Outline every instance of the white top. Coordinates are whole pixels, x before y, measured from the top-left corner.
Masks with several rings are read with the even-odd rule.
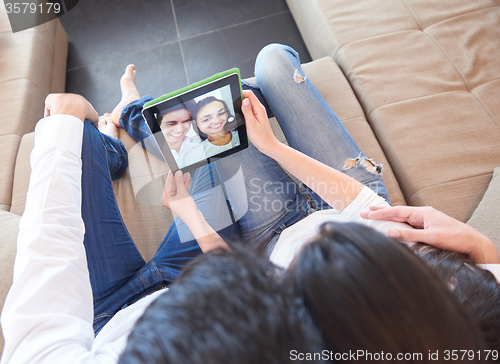
[[[42,119],[37,125],[35,132],[35,146],[31,155],[32,170],[25,211],[20,221],[13,281],[2,312],[1,321],[5,342],[1,363],[116,363],[126,344],[127,336],[147,306],[163,291],[159,291],[117,313],[94,339],[93,322],[93,300],[83,240],[84,226],[81,216],[81,152],[83,124],[78,118],[67,115],[56,115]]]
[[[388,203],[369,188],[365,186],[357,197],[341,212],[334,209],[323,210],[315,212],[291,226],[287,228],[282,232],[272,253],[270,259],[273,263],[286,269],[297,254],[308,241],[319,233],[319,228],[323,223],[331,221],[344,222],[355,222],[370,226],[382,233],[386,233],[390,228],[399,229],[413,229],[409,224],[388,221],[370,220],[361,219],[360,213],[368,209],[370,205],[383,206],[389,206]]]
[[[228,150],[236,146],[240,145],[239,135],[237,131],[231,131],[232,137],[231,141],[227,144],[222,146],[218,146],[213,144],[206,139],[198,145],[193,148],[185,155],[184,160],[185,165],[190,165],[196,163],[223,152]]]
[[[273,263],[286,269],[305,244],[313,237],[319,233],[319,227],[324,223],[329,221],[346,222],[357,222],[371,227],[385,235],[389,229],[413,229],[410,225],[403,223],[389,221],[371,220],[364,219],[359,215],[363,211],[367,211],[370,205],[381,206],[389,206],[388,203],[369,188],[365,186],[359,195],[341,212],[333,209],[317,211],[284,230],[281,234],[273,251],[270,258]],[[497,281],[500,282],[500,264],[484,264],[477,266],[490,271],[495,275]]]

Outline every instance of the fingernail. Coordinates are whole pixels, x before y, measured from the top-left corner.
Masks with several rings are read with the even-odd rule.
[[[183,174],[181,170],[178,170],[175,174],[176,177],[179,178],[183,176]]]
[[[243,106],[248,106],[250,105],[250,101],[246,98],[244,99],[243,100]]]

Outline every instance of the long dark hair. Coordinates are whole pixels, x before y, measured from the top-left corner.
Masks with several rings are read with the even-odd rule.
[[[197,120],[199,111],[205,106],[213,102],[221,102],[223,105],[226,112],[228,116],[228,119],[232,117],[234,118],[227,104],[224,100],[220,100],[213,96],[209,96],[200,100],[191,106],[190,111],[194,121],[193,124],[195,130],[199,135],[202,140],[208,139],[208,135],[200,131],[197,125]],[[226,128],[227,122],[223,130],[230,131]]]
[[[431,269],[435,271],[451,291],[466,308],[471,312],[478,324],[487,349],[493,350],[500,348],[500,285],[492,273],[479,267],[465,254],[438,249],[421,243],[416,243],[411,248]],[[500,356],[497,356],[496,362],[500,362]]]
[[[482,348],[482,342],[473,318],[451,293],[440,278],[404,245],[363,225],[350,223],[326,223],[321,226],[320,234],[307,245],[291,265],[289,278],[301,293],[305,303],[331,350],[338,353],[361,350],[372,353],[391,353],[393,361],[398,353],[423,353],[422,357],[407,360],[421,363],[434,362],[429,357],[429,352],[449,350],[478,350]],[[363,358],[366,363],[371,358]]]

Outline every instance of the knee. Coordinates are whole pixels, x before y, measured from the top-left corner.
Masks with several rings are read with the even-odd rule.
[[[257,57],[255,67],[255,72],[256,76],[263,71],[273,72],[274,73],[287,68],[286,66],[294,63],[294,61],[298,60],[298,53],[292,48],[288,46],[280,44],[274,43],[266,46],[260,51]]]

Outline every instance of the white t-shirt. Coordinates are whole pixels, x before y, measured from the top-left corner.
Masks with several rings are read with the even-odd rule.
[[[371,227],[385,235],[389,229],[413,229],[408,224],[390,221],[370,220],[363,219],[360,215],[362,211],[367,211],[370,205],[381,206],[390,206],[387,202],[368,187],[364,187],[360,194],[341,212],[334,209],[324,210],[315,212],[291,226],[287,228],[282,232],[272,253],[270,259],[273,263],[286,269],[305,244],[313,237],[319,233],[319,228],[323,223],[331,221],[344,222],[357,222]],[[494,274],[497,281],[500,282],[500,264],[480,264],[479,267],[490,271]]]
[[[228,150],[236,146],[240,145],[239,135],[237,131],[231,131],[232,136],[231,140],[228,144],[220,146],[211,143],[206,139],[198,145],[197,145],[185,154],[184,161],[185,165],[193,164]]]
[[[334,209],[323,210],[315,212],[291,226],[287,228],[282,232],[269,259],[275,264],[284,268],[287,268],[297,254],[308,241],[319,233],[319,228],[323,223],[331,221],[346,222],[355,222],[370,226],[382,233],[386,233],[390,228],[399,229],[413,229],[408,224],[388,221],[368,220],[361,218],[360,213],[368,209],[370,205],[383,206],[389,206],[388,203],[369,188],[365,186],[357,197],[341,212]]]

